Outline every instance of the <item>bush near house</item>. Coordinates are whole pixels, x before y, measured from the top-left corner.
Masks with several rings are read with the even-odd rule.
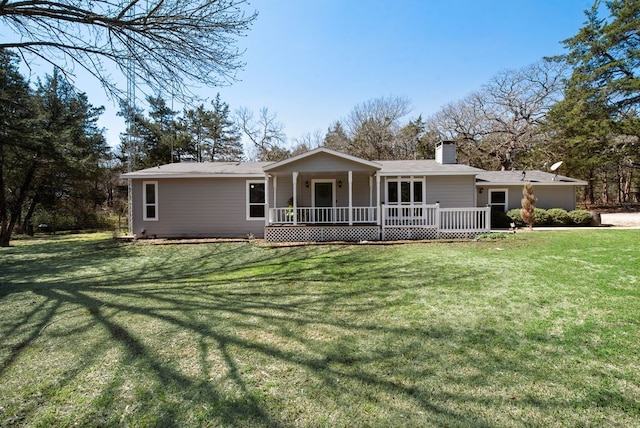
[[[579,209],[568,212],[566,210],[559,208],[554,208],[547,210],[536,208],[534,212],[534,217],[535,221],[534,225],[539,226],[589,226],[592,217],[589,211]],[[506,214],[509,220],[514,222],[519,227],[524,227],[525,223],[522,219],[520,207],[508,211]]]
[[[546,211],[550,219],[551,225],[565,226],[571,224],[572,222],[571,218],[566,210],[559,208],[553,208]]]
[[[521,227],[525,226],[525,224],[522,218],[521,212],[521,208],[515,208],[510,210],[505,214],[517,225],[515,226]]]
[[[534,221],[534,225],[541,226],[547,226],[551,225],[551,218],[545,209],[537,208],[535,208],[534,211],[533,215]]]
[[[574,224],[581,226],[588,226],[592,220],[592,216],[590,212],[585,210],[578,209],[568,212],[569,216]]]

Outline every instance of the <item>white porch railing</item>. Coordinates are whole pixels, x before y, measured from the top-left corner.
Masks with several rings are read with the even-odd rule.
[[[382,205],[382,220],[383,227],[437,227],[437,205]]]
[[[480,207],[476,208],[438,208],[439,218],[438,230],[443,231],[470,232],[489,232],[491,228],[490,220],[491,216],[491,211],[490,207]]]
[[[377,221],[377,207],[351,207],[351,221],[349,218],[349,207],[299,207],[294,210],[291,206],[286,208],[269,208],[269,224],[276,224],[350,224],[375,224]],[[294,212],[297,214],[294,219]]]
[[[381,228],[432,228],[440,231],[471,232],[490,232],[490,207],[458,208],[441,208],[439,204],[429,205],[388,205],[382,204]],[[378,212],[377,207],[351,207],[351,219],[349,219],[349,207],[299,207],[295,210],[291,207],[285,208],[269,208],[269,225],[318,224],[377,224],[378,218]]]
[[[440,231],[473,232],[486,232],[490,231],[490,207],[456,208],[440,208],[438,203],[433,205],[382,205],[382,228],[405,228],[409,227],[418,228],[434,228]]]

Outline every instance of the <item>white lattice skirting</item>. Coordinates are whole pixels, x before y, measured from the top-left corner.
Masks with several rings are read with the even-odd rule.
[[[418,240],[437,239],[438,236],[436,228],[406,228],[387,228],[382,231],[382,240],[387,240],[391,241],[396,240]]]
[[[316,242],[339,241],[375,241],[380,240],[380,228],[377,226],[273,226],[275,227],[267,226],[265,229],[265,240],[268,242]]]
[[[340,241],[356,242],[363,241],[377,241],[381,239],[387,241],[410,240],[453,239],[471,239],[482,232],[446,230],[439,231],[435,228],[386,228],[382,230],[377,226],[267,226],[265,230],[265,241],[270,242],[317,242]]]
[[[382,240],[420,240],[443,239],[472,239],[482,232],[449,230],[439,230],[433,227],[427,228],[408,228],[386,228],[382,230]]]

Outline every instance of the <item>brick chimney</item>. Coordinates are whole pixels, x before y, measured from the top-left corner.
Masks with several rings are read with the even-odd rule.
[[[443,141],[436,144],[435,157],[436,162],[443,164],[457,164],[457,154],[456,145],[454,141]]]

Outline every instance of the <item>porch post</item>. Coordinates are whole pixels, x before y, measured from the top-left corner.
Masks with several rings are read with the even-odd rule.
[[[269,193],[269,174],[265,173],[265,226],[268,226],[270,223],[270,214]]]
[[[353,183],[353,174],[351,170],[348,173],[349,196],[348,205],[348,214],[349,226],[353,226],[353,210],[352,203],[353,191],[352,187]]]
[[[381,205],[380,190],[380,178],[379,171],[376,171],[376,196],[377,218],[377,225],[379,226],[381,225],[382,211]]]
[[[297,225],[297,184],[298,172],[294,172],[292,173],[293,177],[293,226]]]
[[[368,207],[369,207],[366,218],[367,222],[371,221],[370,215],[371,217],[371,212],[370,210],[372,206],[373,208],[373,176],[369,176],[368,180],[369,182],[369,203]]]
[[[274,176],[273,179],[273,208],[277,208],[277,197],[276,193],[277,187],[277,176]]]

